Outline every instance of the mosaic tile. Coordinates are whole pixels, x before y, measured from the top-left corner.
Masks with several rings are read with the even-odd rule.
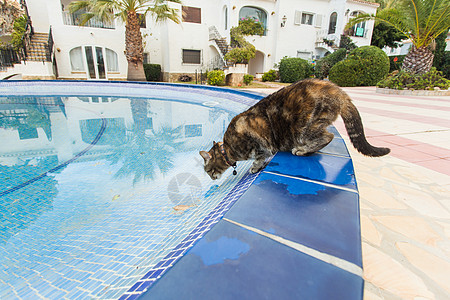
[[[0,111],[5,103],[19,105],[24,111],[34,111],[38,106],[43,116],[51,115],[53,119],[66,120],[71,130],[79,130],[84,123],[74,117],[80,116],[101,120],[86,127],[90,134],[83,133],[86,140],[77,141],[72,132],[64,134],[73,137],[74,141],[64,145],[67,154],[63,160],[57,151],[28,151],[26,155],[36,155],[36,159],[23,160],[24,170],[33,170],[29,173],[15,171],[19,176],[6,176],[0,185],[0,200],[8,210],[2,210],[2,219],[7,220],[0,228],[0,277],[0,294],[12,295],[18,292],[4,282],[28,282],[19,290],[22,295],[33,293],[28,283],[32,280],[40,292],[39,298],[45,293],[76,298],[87,294],[91,297],[100,297],[104,294],[118,298],[161,261],[161,267],[168,268],[207,231],[211,228],[237,198],[229,198],[227,203],[215,208],[246,172],[251,162],[239,164],[239,176],[233,177],[224,176],[223,180],[212,182],[206,177],[200,163],[191,158],[198,156],[198,150],[188,149],[181,155],[174,155],[174,164],[182,167],[167,173],[165,178],[157,173],[156,180],[135,181],[126,176],[119,178],[114,176],[123,165],[117,163],[128,148],[120,147],[121,152],[111,152],[111,146],[121,145],[122,141],[115,142],[117,137],[111,135],[111,116],[102,117],[95,103],[88,103],[78,97],[49,97],[49,91],[69,95],[80,92],[79,83],[73,82],[18,82],[24,90],[11,89],[11,83],[0,83],[0,89],[3,95],[13,92],[25,94],[36,91],[34,98],[27,96],[10,100],[0,97]],[[227,122],[239,111],[258,100],[260,96],[217,89],[188,89],[179,86],[153,85],[149,94],[149,85],[132,85],[132,92],[127,91],[126,95],[135,94],[142,98],[131,100],[134,104],[147,103],[156,108],[165,102],[157,99],[166,99],[169,89],[174,93],[173,105],[194,107],[214,116],[211,120],[222,119]],[[168,197],[167,179],[184,172],[201,179],[200,201],[192,208],[179,215],[175,215],[172,210],[173,204]],[[99,83],[86,83],[86,88],[80,93],[89,97],[89,92],[96,91],[101,93],[120,92],[124,84],[112,83],[109,90]],[[207,148],[212,139],[223,134],[224,125],[215,126],[215,132],[206,132],[197,145],[200,149]],[[183,243],[184,249],[171,252],[195,227],[199,230]],[[202,102],[219,100],[216,108],[204,107]],[[111,101],[108,106],[130,103],[126,101],[117,102]],[[39,272],[39,277],[29,277],[30,272]],[[59,140],[47,139],[51,147]],[[190,192],[189,187],[184,186],[182,192]],[[142,284],[134,292],[142,292]],[[199,222],[209,215],[200,227]],[[146,166],[137,164],[137,170]],[[126,133],[132,135],[131,126]],[[128,106],[131,123],[131,107]],[[12,157],[21,157],[21,152]],[[0,160],[3,152],[0,147]]]

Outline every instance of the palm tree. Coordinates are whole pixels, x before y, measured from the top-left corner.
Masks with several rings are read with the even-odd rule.
[[[125,52],[128,63],[128,68],[127,79],[137,81],[145,81],[146,79],[143,67],[143,44],[140,29],[140,14],[143,18],[148,14],[152,15],[157,23],[165,21],[169,19],[178,24],[180,23],[178,9],[170,8],[167,2],[181,3],[181,0],[87,0],[74,1],[70,3],[69,9],[72,13],[78,11],[87,11],[83,15],[82,25],[86,24],[91,18],[96,17],[104,21],[111,21],[116,18],[120,19],[126,24],[125,37]]]
[[[346,27],[349,28],[363,21],[370,20],[374,20],[384,22],[392,26],[398,30],[411,40],[413,46],[405,57],[402,67],[405,71],[417,74],[422,74],[430,71],[433,61],[434,55],[431,49],[434,43],[435,38],[443,32],[447,32],[450,27],[450,0],[399,0],[387,8],[380,11],[376,15],[362,14],[350,20]]]

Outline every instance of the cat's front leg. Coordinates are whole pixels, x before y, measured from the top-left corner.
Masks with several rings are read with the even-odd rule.
[[[250,169],[250,173],[254,174],[262,170],[265,166],[265,157],[261,157],[256,159],[255,160],[253,163],[251,168]]]

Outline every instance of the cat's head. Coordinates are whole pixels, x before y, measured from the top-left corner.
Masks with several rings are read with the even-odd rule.
[[[226,161],[220,150],[220,143],[213,142],[213,147],[208,151],[199,151],[200,154],[204,160],[204,169],[211,179],[215,180],[220,178],[221,176],[230,166]]]

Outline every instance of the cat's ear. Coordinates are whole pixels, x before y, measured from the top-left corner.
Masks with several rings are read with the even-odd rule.
[[[213,140],[213,147],[216,143],[215,140],[214,142]]]
[[[208,152],[204,151],[200,151],[199,153],[203,158],[205,161],[206,162],[207,162],[212,158],[210,154]]]

